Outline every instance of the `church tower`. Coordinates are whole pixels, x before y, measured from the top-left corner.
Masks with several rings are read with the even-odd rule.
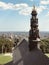
[[[32,14],[31,12],[32,17],[30,23],[31,28],[29,32],[29,49],[30,51],[36,48],[38,43],[40,40],[38,27],[38,22],[37,13],[35,9],[35,5],[33,8]]]

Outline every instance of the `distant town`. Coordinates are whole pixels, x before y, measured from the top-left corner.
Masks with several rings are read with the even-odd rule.
[[[10,38],[19,37],[28,37],[29,36],[29,32],[23,32],[19,31],[21,32],[10,31],[8,32],[0,32],[0,36],[4,36],[8,38],[9,38],[12,37]],[[49,32],[45,31],[40,31],[39,34],[41,39],[48,38],[49,38]]]

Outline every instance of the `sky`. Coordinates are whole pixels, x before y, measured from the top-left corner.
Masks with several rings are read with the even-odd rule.
[[[49,0],[0,0],[0,31],[29,31],[30,29],[30,24],[31,14],[33,7],[33,5],[35,5],[37,13],[38,13],[37,17],[38,19],[39,31],[49,31]]]

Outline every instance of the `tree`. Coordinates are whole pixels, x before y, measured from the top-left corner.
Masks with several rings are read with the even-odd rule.
[[[43,39],[41,40],[41,44],[40,48],[41,48],[43,52],[49,52],[49,39]]]
[[[7,52],[12,51],[13,43],[13,41],[11,41],[8,39],[4,37],[0,37],[0,49],[2,53],[5,52]]]

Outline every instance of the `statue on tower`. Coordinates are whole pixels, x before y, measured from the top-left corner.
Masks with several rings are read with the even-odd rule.
[[[37,45],[40,40],[39,32],[38,27],[38,22],[37,13],[35,9],[35,6],[33,6],[33,10],[31,14],[32,15],[31,22],[31,28],[29,32],[29,49],[30,51],[37,47]]]

